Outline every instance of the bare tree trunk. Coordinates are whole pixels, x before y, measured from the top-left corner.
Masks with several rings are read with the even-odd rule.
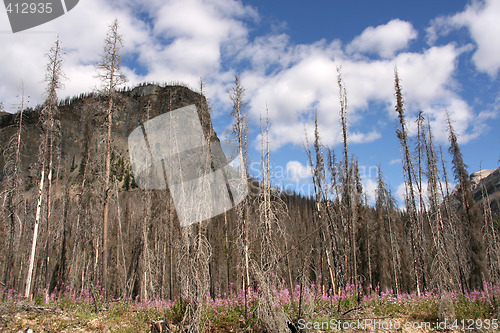
[[[118,246],[120,252],[116,251],[121,255],[121,261],[117,254],[117,271],[121,271],[122,285],[122,290],[124,294],[126,290],[127,278],[126,262],[124,250],[124,245],[122,227],[121,214],[120,201],[118,189],[115,185],[115,189],[117,208],[118,232],[119,242]]]
[[[443,169],[443,173],[445,188],[443,189],[441,182],[439,183],[441,195],[444,197],[444,207],[446,216],[446,220],[452,241],[453,258],[452,262],[457,266],[458,276],[457,282],[458,281],[463,294],[467,285],[465,269],[466,269],[466,261],[464,252],[465,246],[460,242],[462,231],[456,222],[456,217],[450,202],[450,196],[449,183],[446,166],[443,154],[442,148],[440,145],[440,152],[441,164]]]
[[[5,162],[4,169],[4,173],[7,177],[7,188],[4,195],[4,203],[3,205],[6,209],[10,223],[6,261],[4,269],[4,277],[3,275],[4,286],[9,287],[13,282],[11,276],[12,269],[14,265],[14,256],[16,245],[16,219],[17,215],[14,200],[19,190],[20,182],[19,172],[20,164],[21,137],[23,129],[24,99],[24,83],[21,84],[21,103],[19,109],[18,129],[15,135],[15,142],[12,137],[9,142],[9,146],[4,151],[4,156]],[[10,149],[12,145],[15,150],[11,153]],[[19,237],[22,231],[22,226],[19,231]]]
[[[169,295],[170,299],[174,299],[175,295],[174,290],[174,266],[173,237],[174,221],[174,217],[173,198],[169,195],[169,227],[168,236],[169,250],[168,248],[169,254]]]
[[[433,263],[432,271],[435,282],[435,286],[444,291],[454,289],[458,280],[452,274],[452,258],[448,256],[448,251],[446,247],[447,242],[445,237],[446,233],[445,227],[441,210],[441,204],[439,199],[438,184],[440,183],[439,172],[437,166],[437,161],[432,140],[432,132],[429,124],[428,131],[428,139],[426,139],[424,127],[422,128],[423,134],[423,145],[425,146],[427,158],[427,172],[430,210],[431,216],[430,221],[431,230],[435,251],[435,256]]]
[[[246,184],[247,178],[247,130],[248,132],[247,121],[245,111],[246,104],[244,101],[245,90],[242,86],[239,77],[236,76],[233,88],[230,92],[230,97],[233,103],[233,109],[231,114],[234,120],[232,134],[235,138],[238,145],[239,155],[241,159],[240,164],[240,170],[241,176]],[[246,300],[250,283],[249,254],[248,215],[247,211],[248,205],[248,200],[246,197],[242,203],[242,207],[239,208],[240,227],[242,255],[242,283],[244,291],[245,300]],[[247,306],[245,301],[245,318],[247,315]]]
[[[63,75],[61,69],[62,62],[60,54],[61,49],[59,40],[57,40],[54,46],[47,55],[49,62],[47,66],[47,71],[46,80],[48,84],[46,91],[48,96],[44,106],[40,112],[40,117],[42,121],[42,125],[45,132],[43,136],[43,142],[40,148],[40,157],[42,164],[40,183],[35,220],[34,231],[27,278],[26,280],[25,297],[28,298],[31,292],[31,287],[38,236],[38,231],[41,220],[41,215],[42,201],[45,194],[45,189],[44,185],[45,177],[45,170],[46,166],[52,167],[52,153],[49,151],[49,161],[47,161],[47,152],[52,149],[52,140],[54,120],[57,110],[57,90],[61,85],[60,79]],[[51,176],[51,170],[49,170],[49,176]]]
[[[489,195],[484,183],[481,182],[481,189],[483,201],[483,207],[484,225],[485,233],[484,231],[486,254],[489,271],[489,282],[496,286],[500,279],[500,241],[497,227],[495,225],[491,208],[491,203]],[[494,304],[496,308],[498,304]]]
[[[107,119],[106,125],[107,129],[106,136],[105,175],[104,184],[104,194],[102,234],[102,278],[104,290],[108,292],[108,274],[107,270],[108,250],[108,226],[110,197],[111,191],[110,185],[111,169],[111,143],[112,121],[114,106],[114,94],[118,86],[125,81],[125,77],[120,73],[121,61],[120,50],[123,44],[122,37],[118,32],[119,26],[118,21],[115,20],[110,26],[105,40],[104,53],[101,61],[98,65],[98,70],[102,71],[99,75],[105,85],[105,93],[107,96],[107,107],[106,111]]]
[[[40,182],[38,198],[36,212],[34,230],[33,235],[32,246],[30,255],[28,273],[27,277],[25,290],[24,297],[27,298],[31,295],[31,284],[33,272],[35,256],[36,249],[38,236],[38,232],[41,216],[41,210],[43,195],[44,184],[45,174],[45,169],[43,164],[42,167]]]
[[[340,66],[336,69],[338,74],[337,78],[339,90],[340,112],[340,118],[342,131],[344,163],[342,190],[342,205],[345,210],[345,214],[348,224],[348,229],[350,260],[350,281],[354,284],[357,291],[359,290],[358,271],[357,245],[356,239],[357,231],[356,220],[357,222],[356,209],[354,203],[354,187],[349,164],[348,149],[348,138],[347,111],[348,107],[347,100],[347,92],[343,81]]]
[[[231,291],[230,286],[231,280],[230,282],[230,277],[231,269],[230,271],[231,255],[231,251],[228,234],[229,233],[228,226],[228,222],[227,213],[225,210],[224,215],[224,237],[225,243],[224,247],[225,251],[226,273],[226,283],[228,295],[229,295]]]
[[[110,146],[111,138],[112,114],[111,112],[113,103],[110,98],[107,114],[108,113],[107,125],[106,148],[105,172],[104,187],[105,190],[104,195],[103,218],[102,258],[102,268],[103,266],[102,275],[103,285],[106,292],[108,291],[107,276],[107,258],[108,250],[107,252],[108,230],[108,225],[110,193],[110,180],[111,158],[111,150]]]
[[[403,96],[397,69],[395,69],[396,110],[400,123],[401,128],[397,130],[397,135],[400,140],[404,153],[403,166],[405,177],[405,183],[407,195],[407,209],[409,214],[410,234],[412,246],[414,276],[417,293],[419,297],[423,287],[425,287],[424,281],[423,262],[421,252],[422,246],[421,237],[422,235],[419,229],[419,223],[416,210],[413,175],[414,175],[410,150],[408,144],[406,124],[404,113],[404,107]]]
[[[149,247],[148,240],[148,225],[150,217],[150,211],[151,199],[150,194],[148,190],[144,190],[143,203],[144,207],[143,212],[142,235],[142,247],[143,245],[142,254],[142,276],[143,280],[141,284],[142,288],[140,289],[142,290],[141,295],[142,299],[147,300],[148,298],[148,281],[151,279],[150,274],[151,274],[150,261]]]
[[[468,278],[469,287],[475,289],[479,289],[483,287],[483,282],[487,273],[486,255],[484,244],[484,237],[482,233],[482,228],[484,223],[483,217],[473,197],[469,177],[458,142],[458,139],[454,131],[449,114],[447,112],[447,118],[450,146],[449,151],[453,157],[452,161],[454,168],[453,168],[456,180],[459,182],[457,190],[462,206],[460,210],[461,215],[466,228],[468,243],[470,250],[469,262],[470,266],[470,273]]]
[[[50,252],[51,245],[50,243],[53,226],[51,225],[52,193],[53,162],[54,138],[54,121],[53,118],[50,122],[48,136],[48,174],[47,178],[46,201],[46,218],[47,228],[45,244],[45,286],[47,287],[50,283],[50,262],[51,250]],[[48,300],[49,292],[49,288],[46,288],[46,300]]]

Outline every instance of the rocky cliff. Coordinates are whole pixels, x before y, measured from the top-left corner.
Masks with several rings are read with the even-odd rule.
[[[145,191],[137,187],[131,170],[127,139],[131,132],[146,121],[176,109],[195,104],[204,136],[212,142],[217,142],[218,138],[212,126],[208,105],[203,96],[183,86],[162,86],[147,84],[117,94],[113,116],[111,175],[112,179],[108,252],[110,293],[114,295],[153,295],[171,298],[178,296],[185,269],[182,265],[182,243],[179,223],[169,191]],[[46,286],[53,288],[64,284],[73,288],[91,288],[102,279],[99,267],[102,255],[102,224],[106,122],[106,100],[97,95],[89,94],[60,102],[56,119],[60,135],[55,145],[56,151],[49,205],[47,192],[42,201],[42,218],[37,246],[33,287],[35,291]],[[27,270],[28,255],[32,240],[41,168],[38,157],[42,128],[39,119],[40,106],[32,110],[26,110],[23,114],[19,170],[15,190],[12,192],[12,174],[3,170],[12,160],[7,152],[0,157],[0,186],[2,194],[11,193],[9,208],[4,205],[0,215],[0,238],[8,240],[0,243],[1,284],[22,291]],[[213,255],[211,266],[219,265],[231,250],[221,246],[222,227],[220,219],[213,219],[203,234],[213,244],[210,250]],[[4,150],[15,140],[18,128],[19,114],[0,114],[0,143]],[[229,281],[216,271],[210,271],[212,281]],[[212,283],[212,292],[220,292],[222,283]],[[234,228],[231,223],[226,223],[226,237],[235,238],[227,233]],[[231,281],[237,281],[238,277],[230,275]]]
[[[127,172],[128,159],[127,146],[127,137],[135,128],[150,119],[169,111],[192,104],[197,106],[199,116],[205,136],[212,141],[219,141],[213,129],[207,104],[203,96],[183,86],[171,86],[161,87],[157,85],[148,84],[120,93],[116,103],[116,110],[113,115],[112,139],[115,161],[115,172]],[[77,176],[78,172],[83,170],[88,159],[93,159],[99,156],[88,156],[101,154],[103,147],[105,117],[104,110],[105,104],[100,98],[90,94],[62,101],[58,111],[57,119],[59,120],[61,137],[60,142],[60,160],[62,169],[69,168],[71,177]],[[41,129],[38,116],[39,108],[25,112],[23,116],[23,131],[22,140],[23,144],[21,170],[28,172],[35,166],[38,160],[38,148],[40,140]],[[17,131],[18,114],[4,114],[0,115],[0,143],[2,147],[6,147],[10,139]],[[5,156],[0,156],[0,171],[4,168]]]
[[[486,169],[475,172],[471,174],[470,179],[471,179],[472,191],[475,201],[481,203],[481,204],[488,200],[490,201],[490,206],[494,214],[496,214],[500,222],[500,168],[496,169]]]

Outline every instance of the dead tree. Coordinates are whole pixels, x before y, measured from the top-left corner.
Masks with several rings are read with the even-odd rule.
[[[326,168],[324,159],[323,148],[320,137],[318,122],[317,112],[315,112],[314,131],[314,141],[312,144],[314,152],[311,149],[306,132],[305,139],[306,141],[304,146],[309,162],[314,189],[314,206],[313,223],[320,233],[321,248],[324,248],[320,253],[321,261],[323,261],[323,252],[326,257],[327,268],[331,284],[333,290],[337,290],[339,284],[336,267],[337,266],[332,255],[335,253],[336,245],[335,240],[331,237],[335,234],[330,230],[331,224],[331,220],[327,216],[330,212],[325,208],[328,201],[328,192],[325,192],[326,185]]]
[[[458,142],[458,138],[454,130],[449,114],[447,112],[447,118],[450,146],[449,151],[452,156],[453,171],[458,184],[457,191],[461,205],[460,209],[462,221],[466,226],[470,252],[469,263],[471,269],[469,279],[469,288],[476,289],[482,288],[484,278],[487,274],[486,257],[484,245],[484,239],[482,234],[483,218],[476,202],[473,197],[469,177]]]
[[[492,211],[490,198],[487,190],[483,182],[480,183],[483,201],[484,232],[486,255],[489,272],[489,279],[492,284],[495,285],[500,281],[500,240],[498,226],[496,226]]]
[[[247,169],[247,149],[248,127],[248,122],[246,113],[245,90],[242,85],[239,77],[235,76],[234,84],[230,91],[230,98],[233,103],[231,115],[234,121],[231,133],[237,145],[240,158],[240,172],[244,182],[246,182],[248,172]],[[240,244],[242,252],[242,283],[246,300],[248,289],[250,282],[249,259],[250,255],[249,226],[248,214],[247,210],[248,206],[248,198],[245,198],[238,209],[240,233],[239,238],[241,239]],[[247,309],[245,304],[245,317],[247,314]]]
[[[264,301],[260,305],[259,315],[261,316],[262,320],[269,330],[275,332],[287,332],[287,319],[283,311],[276,304],[273,289],[277,287],[280,281],[279,278],[280,250],[279,245],[286,242],[285,232],[279,216],[284,214],[286,210],[286,206],[279,195],[274,195],[271,183],[271,169],[269,139],[269,120],[266,114],[265,120],[261,122],[261,165],[262,181],[260,187],[260,192],[257,200],[258,204],[259,216],[258,233],[261,237],[260,242],[260,257],[258,260],[252,260],[252,272],[261,291]],[[285,260],[289,257],[285,254]],[[290,274],[290,269],[288,266],[288,273]]]
[[[22,138],[23,128],[23,118],[25,101],[24,88],[24,83],[21,84],[21,102],[19,106],[19,110],[17,120],[17,130],[10,139],[8,144],[3,153],[5,162],[3,171],[6,179],[6,189],[1,193],[3,197],[3,204],[5,219],[9,221],[9,232],[7,250],[4,269],[3,283],[7,287],[13,283],[11,275],[12,269],[14,265],[14,258],[17,246],[16,234],[20,237],[22,225],[16,233],[16,220],[22,223],[16,211],[17,202],[16,202],[21,182],[20,171]],[[0,111],[3,111],[3,104],[0,104]]]
[[[341,69],[340,67],[336,69],[338,74],[337,78],[339,90],[340,108],[340,119],[342,132],[343,152],[343,165],[342,198],[342,207],[344,211],[343,215],[345,223],[346,233],[348,240],[347,242],[349,251],[345,253],[349,253],[348,265],[345,266],[350,268],[350,282],[354,284],[356,289],[359,287],[358,274],[357,241],[356,242],[357,227],[355,222],[357,219],[357,214],[354,199],[354,180],[352,176],[352,171],[349,163],[348,142],[348,134],[347,113],[348,109],[346,88],[342,78]]]
[[[440,145],[440,157],[443,174],[444,186],[440,181],[439,183],[440,191],[443,198],[443,202],[445,222],[450,233],[449,238],[451,238],[451,256],[456,266],[456,271],[458,271],[458,280],[463,294],[467,285],[466,276],[468,275],[469,269],[467,263],[466,252],[466,242],[464,242],[465,236],[462,225],[458,221],[455,211],[451,203],[451,193],[449,187],[449,182],[447,169],[442,149]]]
[[[327,200],[327,211],[329,219],[329,225],[332,244],[332,255],[333,259],[335,280],[332,284],[332,290],[340,295],[341,289],[346,283],[346,267],[342,259],[346,257],[346,253],[347,249],[344,232],[344,215],[340,197],[341,189],[341,185],[338,180],[339,176],[339,170],[342,170],[341,165],[336,163],[336,158],[333,148],[327,150],[328,161],[327,165],[329,173],[329,187],[328,192],[331,196],[331,200]]]
[[[379,253],[385,250],[390,252],[391,275],[395,287],[396,293],[399,294],[401,290],[401,253],[397,234],[395,229],[393,213],[395,208],[394,205],[394,200],[385,182],[380,166],[378,169],[378,179],[376,197],[376,205],[375,203],[377,218],[382,220],[382,224],[376,229],[381,229],[388,232],[389,244],[389,248],[384,249],[379,246],[375,246],[375,251],[379,252]],[[379,277],[384,274],[384,263],[385,257],[382,253],[382,256],[376,260]],[[385,237],[380,232],[377,236],[377,242]]]
[[[413,269],[414,280],[418,296],[423,288],[425,288],[425,277],[422,254],[422,235],[423,231],[419,223],[419,219],[417,215],[416,202],[414,190],[414,176],[412,159],[408,141],[407,127],[405,119],[403,95],[399,77],[397,70],[395,68],[395,86],[396,104],[395,108],[398,115],[400,126],[397,130],[397,137],[399,138],[403,152],[403,169],[405,177],[405,184],[407,195],[406,206],[409,216],[409,221],[410,239],[412,251]]]
[[[103,192],[104,190],[103,219],[102,228],[103,232],[102,237],[102,277],[103,285],[106,291],[108,286],[107,281],[108,234],[109,207],[111,192],[110,182],[111,174],[111,133],[113,121],[113,116],[116,88],[125,82],[125,78],[121,71],[121,56],[120,52],[123,45],[123,37],[119,33],[119,24],[116,18],[109,28],[104,44],[104,52],[101,60],[97,66],[98,76],[102,81],[104,88],[102,93],[106,100],[106,126],[107,130],[106,139],[105,174]]]
[[[40,114],[42,126],[42,141],[39,151],[39,158],[41,165],[41,170],[35,220],[34,230],[25,290],[24,296],[27,298],[31,295],[31,288],[33,271],[38,237],[38,231],[42,216],[42,202],[47,190],[44,185],[46,176],[46,168],[48,168],[49,178],[52,176],[52,155],[51,155],[54,136],[53,132],[56,126],[57,102],[58,104],[57,91],[62,85],[61,81],[63,77],[62,68],[61,46],[58,39],[47,55],[49,61],[46,70],[46,79],[47,85],[46,92],[47,96]]]
[[[432,236],[434,251],[434,257],[431,266],[431,271],[433,278],[434,287],[438,287],[443,291],[451,291],[457,287],[458,275],[453,261],[449,254],[451,249],[449,245],[448,236],[452,234],[447,229],[442,212],[439,185],[441,181],[437,164],[437,160],[433,143],[433,139],[430,124],[428,125],[427,136],[425,133],[425,128],[421,126],[422,135],[423,139],[422,143],[425,149],[427,164],[427,170],[426,175],[428,180],[429,222]]]
[[[431,224],[428,210],[426,205],[424,189],[423,188],[424,166],[426,158],[426,134],[424,121],[425,121],[424,113],[420,110],[416,119],[417,127],[417,132],[415,152],[416,158],[416,169],[414,175],[415,183],[418,194],[418,199],[417,218],[419,235],[422,246],[426,248],[432,247],[432,243],[429,236],[429,231],[431,228]],[[431,271],[428,263],[432,261],[432,257],[422,251],[423,269],[423,276],[425,276]]]

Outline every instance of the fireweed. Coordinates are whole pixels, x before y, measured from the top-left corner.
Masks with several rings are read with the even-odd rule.
[[[313,300],[313,303],[306,306],[313,311],[304,311],[306,304],[302,305],[302,318],[320,321],[335,318],[342,318],[345,312],[355,308],[362,308],[365,313],[372,313],[378,316],[402,316],[416,320],[433,320],[437,318],[442,295],[453,304],[456,319],[482,319],[491,318],[497,315],[497,305],[500,300],[500,284],[484,283],[482,290],[465,290],[465,292],[442,292],[438,289],[427,290],[418,296],[416,292],[396,294],[392,289],[383,290],[369,286],[362,291],[356,289],[354,285],[348,285],[340,291],[326,290],[319,281],[306,287],[298,285],[291,289],[281,285],[273,289],[274,298],[272,306],[282,309],[291,321],[297,323],[299,316],[299,301]],[[243,290],[234,291],[211,298],[194,300],[180,299],[171,300],[131,298],[105,299],[105,290],[97,285],[93,292],[87,289],[76,290],[64,285],[59,289],[55,289],[49,294],[46,289],[38,290],[34,298],[31,302],[23,298],[22,294],[7,288],[0,289],[0,305],[12,305],[20,303],[30,303],[34,305],[60,309],[69,313],[85,313],[88,319],[95,310],[96,302],[105,309],[106,315],[115,321],[124,323],[124,327],[146,327],[151,321],[162,319],[174,324],[181,323],[189,306],[203,307],[205,330],[229,325],[243,329],[261,326],[259,319],[259,310],[264,298],[259,288],[248,288],[246,298]],[[352,312],[349,316],[356,315]]]

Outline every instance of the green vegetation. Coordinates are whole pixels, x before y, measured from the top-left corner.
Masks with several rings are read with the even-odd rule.
[[[265,332],[264,326],[259,315],[261,307],[265,301],[260,291],[249,289],[246,299],[247,305],[247,312],[245,317],[245,299],[243,291],[197,302],[179,299],[174,301],[160,300],[121,299],[106,301],[102,291],[95,299],[89,291],[75,293],[69,287],[64,291],[47,295],[45,290],[40,291],[34,301],[28,302],[13,291],[3,291],[0,304],[3,315],[0,320],[0,330],[5,331],[18,331],[30,328],[37,332],[146,332],[154,322],[163,320],[173,332],[181,332],[189,326],[191,314],[194,306],[202,306],[201,332]],[[323,328],[328,327],[327,331],[336,331],[334,323],[356,324],[365,320],[380,321],[381,325],[412,323],[429,323],[434,325],[446,319],[448,323],[466,324],[473,319],[475,326],[482,325],[492,331],[498,331],[495,324],[498,317],[496,301],[500,295],[500,285],[485,284],[482,291],[467,291],[463,294],[452,292],[443,297],[443,293],[439,290],[425,291],[419,296],[415,293],[398,295],[391,290],[381,291],[377,288],[366,290],[364,295],[358,295],[353,285],[347,286],[339,295],[322,291],[320,284],[314,284],[309,288],[303,288],[301,297],[300,285],[291,291],[286,288],[274,288],[275,297],[273,306],[282,308],[287,316],[297,327],[306,322],[313,323]],[[442,299],[447,299],[447,311],[443,312]]]

